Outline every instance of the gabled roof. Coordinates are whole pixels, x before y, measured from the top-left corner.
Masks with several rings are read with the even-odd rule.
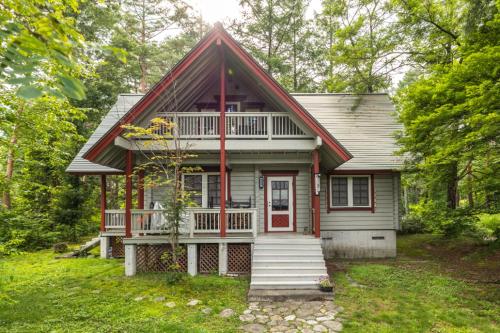
[[[216,43],[224,46],[224,49],[232,56],[236,57],[240,63],[247,67],[251,72],[267,90],[271,92],[282,104],[297,115],[312,131],[322,139],[323,143],[338,155],[341,160],[346,161],[350,159],[352,155],[310,114],[282,87],[268,74],[264,70],[223,28],[219,23],[170,71],[122,117],[121,121],[117,122],[103,135],[97,141],[92,143],[90,148],[81,156],[85,159],[92,161],[107,147],[112,144],[115,138],[123,132],[123,130],[120,125],[124,123],[131,123],[139,116],[170,86],[210,47]]]
[[[296,100],[300,103],[329,131],[351,152],[354,157],[350,160],[336,168],[336,170],[398,170],[402,165],[402,158],[393,154],[398,148],[394,135],[395,132],[402,129],[402,125],[396,121],[394,106],[387,94],[363,94],[359,95],[345,94],[293,94]]]
[[[78,173],[85,174],[101,174],[105,173],[109,174],[116,173],[123,173],[123,171],[91,162],[83,158],[83,155],[97,142],[114,126],[119,123],[121,118],[142,98],[143,94],[123,94],[119,95],[115,104],[103,119],[73,160],[67,168],[66,172],[78,174]]]
[[[397,148],[393,133],[398,130],[402,129],[402,125],[397,122],[394,116],[394,107],[387,94],[369,94],[363,95],[341,94],[299,94],[291,95],[325,128],[336,136],[354,157],[337,168],[337,170],[397,170],[402,166],[402,159],[393,155]],[[69,166],[66,171],[72,173],[93,174],[123,172],[120,170],[107,167],[89,161],[83,158],[83,154],[117,123],[121,123],[122,117],[142,98],[144,94],[123,94],[118,96],[117,102],[111,109]]]

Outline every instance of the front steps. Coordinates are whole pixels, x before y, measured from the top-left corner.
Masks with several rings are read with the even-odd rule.
[[[252,258],[252,265],[251,280],[249,296],[250,300],[266,300],[265,298],[279,299],[283,298],[318,299],[324,299],[329,297],[318,290],[318,282],[320,277],[327,276],[327,272],[321,246],[321,240],[308,235],[292,234],[267,234],[256,237]]]

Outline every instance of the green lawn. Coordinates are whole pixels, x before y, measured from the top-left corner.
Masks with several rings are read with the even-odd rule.
[[[0,332],[233,332],[238,323],[237,317],[230,319],[222,319],[217,314],[222,310],[229,307],[240,313],[245,309],[245,298],[248,281],[244,279],[221,278],[212,276],[190,278],[180,285],[167,286],[162,274],[148,274],[130,278],[123,277],[123,260],[77,259],[54,260],[52,251],[43,251],[19,256],[0,261]],[[185,304],[192,299],[199,299],[203,304],[190,308]],[[213,313],[206,315],[200,311],[205,307],[213,308]],[[175,308],[169,308],[163,304],[173,301],[177,304]],[[154,298],[164,296],[166,301],[155,302]],[[141,301],[133,300],[141,296],[146,297]]]
[[[345,308],[345,332],[500,332],[499,324],[500,314],[500,289],[498,283],[500,276],[496,275],[496,283],[493,283],[491,272],[499,272],[498,250],[483,246],[473,247],[470,240],[442,240],[434,236],[422,235],[398,237],[398,259],[366,262],[345,262],[338,265],[346,271],[335,273],[336,287],[336,303]],[[460,253],[459,248],[469,250]],[[362,286],[352,286],[357,283]]]
[[[238,314],[244,310],[248,280],[211,276],[190,278],[178,286],[166,286],[163,274],[145,274],[130,278],[123,277],[123,260],[77,259],[55,260],[51,250],[0,259],[0,332],[235,332],[240,325],[236,316],[230,319],[222,319],[217,315],[223,308],[233,308]],[[396,260],[342,262],[334,261],[341,269],[335,273],[336,289],[336,303],[344,307],[344,332],[500,332],[497,321],[500,316],[498,277],[500,263],[498,249],[477,246],[466,240],[444,241],[432,236],[421,235],[399,238],[398,243],[400,257]],[[202,305],[190,307],[185,304],[192,299],[201,299]],[[178,305],[171,309],[163,305],[172,300]],[[203,307],[213,308],[212,314],[202,314]],[[155,297],[165,296],[165,301],[155,302]],[[140,301],[134,301],[138,297],[145,297]],[[354,282],[362,286],[353,286]]]

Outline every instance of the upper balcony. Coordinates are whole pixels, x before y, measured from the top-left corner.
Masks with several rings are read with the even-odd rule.
[[[234,112],[232,113],[226,113],[225,136],[228,139],[267,139],[306,138],[310,137],[302,128],[298,126],[292,118],[287,114],[276,112],[257,112],[253,113],[243,112]],[[218,139],[220,136],[220,114],[217,112],[183,112],[181,113],[160,113],[156,116],[177,124],[178,132],[179,137],[183,139]],[[157,134],[163,134],[164,130],[160,129]]]

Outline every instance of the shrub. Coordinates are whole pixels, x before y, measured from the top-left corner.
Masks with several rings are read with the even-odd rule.
[[[477,217],[479,218],[478,226],[480,230],[484,232],[487,237],[491,238],[495,238],[496,242],[500,240],[500,213],[495,214],[481,214]]]
[[[68,244],[65,242],[60,242],[62,243],[57,243],[53,245],[53,249],[55,253],[63,253],[68,251]]]

